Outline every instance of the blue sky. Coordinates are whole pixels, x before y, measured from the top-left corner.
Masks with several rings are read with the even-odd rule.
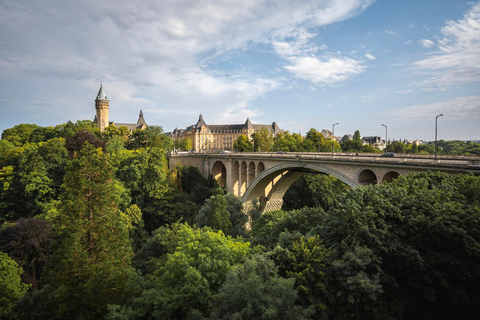
[[[56,125],[71,120],[94,119],[94,100],[101,82],[110,101],[110,121],[135,123],[141,108],[148,124],[162,126],[166,132],[194,124],[201,112],[207,124],[242,123],[249,117],[253,123],[277,123],[284,129],[305,134],[310,128],[329,129],[336,123],[335,134],[339,136],[359,130],[362,136],[385,135],[383,124],[388,125],[388,138],[434,140],[435,115],[443,113],[444,117],[439,118],[438,139],[480,139],[480,5],[479,1],[443,0],[428,1],[362,0],[271,1],[253,0],[236,1],[214,0],[111,1],[0,0],[0,131],[20,123],[35,123],[42,126]]]

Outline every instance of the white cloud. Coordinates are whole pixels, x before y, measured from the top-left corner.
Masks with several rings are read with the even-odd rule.
[[[450,119],[476,119],[480,117],[480,96],[469,96],[467,97],[461,97],[449,101],[436,103],[425,105],[415,105],[397,109],[391,109],[381,113],[392,116],[396,118],[416,120],[428,119],[432,119],[437,115],[442,113]]]
[[[104,1],[88,0],[77,2],[49,0],[47,6],[44,2],[5,0],[0,7],[0,40],[0,71],[23,73],[43,79],[57,79],[65,84],[70,80],[72,87],[81,86],[98,90],[98,84],[102,79],[110,97],[116,97],[117,107],[145,106],[150,110],[174,106],[181,110],[201,109],[216,114],[224,111],[223,120],[235,114],[259,115],[261,113],[247,107],[253,100],[279,88],[284,79],[253,76],[240,70],[226,80],[221,69],[218,74],[205,67],[238,52],[259,44],[273,44],[278,55],[289,56],[312,54],[327,47],[308,44],[314,35],[308,29],[348,19],[366,9],[375,0],[313,0],[300,2],[293,0],[247,0],[239,2],[218,0],[179,1],[175,0],[144,0],[140,3],[127,0]],[[317,66],[332,68],[336,65],[346,67],[344,71],[331,71],[315,76],[308,76],[301,69],[308,58],[297,58],[290,68],[298,71],[297,75],[325,83],[331,83],[345,79],[359,71],[358,62],[347,58],[335,58],[318,61]],[[54,100],[54,89],[50,96],[42,99]]]
[[[375,60],[376,58],[376,57],[372,55],[367,53],[366,55],[365,53],[365,57],[371,60]]]
[[[438,42],[440,51],[423,60],[418,61],[414,64],[417,68],[428,72],[429,78],[421,83],[427,90],[440,89],[444,89],[450,86],[464,83],[468,83],[480,81],[480,4],[479,2],[465,13],[462,19],[458,21],[447,21],[441,32],[443,36]]]
[[[284,67],[290,72],[294,74],[298,77],[319,84],[334,84],[348,79],[355,75],[364,71],[365,67],[358,61],[345,57],[331,57],[325,56],[320,59],[316,57],[308,56],[302,57],[293,57],[289,58],[291,65]]]
[[[408,40],[403,44],[407,45],[411,44],[412,40]]]
[[[433,46],[434,44],[431,40],[427,39],[423,39],[418,42],[422,45],[422,46],[427,48]]]
[[[310,39],[314,38],[317,35],[309,33],[303,29],[294,32],[292,35],[293,40],[289,41],[273,41],[272,45],[276,53],[281,56],[288,56],[304,54],[313,53],[321,49],[326,49],[325,45],[318,47],[312,44],[308,43]]]

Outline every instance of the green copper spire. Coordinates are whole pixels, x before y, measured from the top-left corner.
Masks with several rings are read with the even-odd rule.
[[[105,92],[104,92],[102,84],[101,85],[101,86],[96,98],[96,100],[108,100],[106,94],[105,96]]]

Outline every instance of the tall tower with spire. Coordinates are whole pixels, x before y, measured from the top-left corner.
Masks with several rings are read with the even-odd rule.
[[[96,98],[95,102],[96,114],[96,120],[98,127],[100,131],[104,131],[109,125],[109,102],[101,84],[101,86]]]

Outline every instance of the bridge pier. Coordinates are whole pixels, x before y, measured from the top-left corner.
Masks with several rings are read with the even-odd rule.
[[[267,212],[281,210],[283,203],[283,199],[279,200],[273,201],[267,201],[264,209],[263,212]]]

